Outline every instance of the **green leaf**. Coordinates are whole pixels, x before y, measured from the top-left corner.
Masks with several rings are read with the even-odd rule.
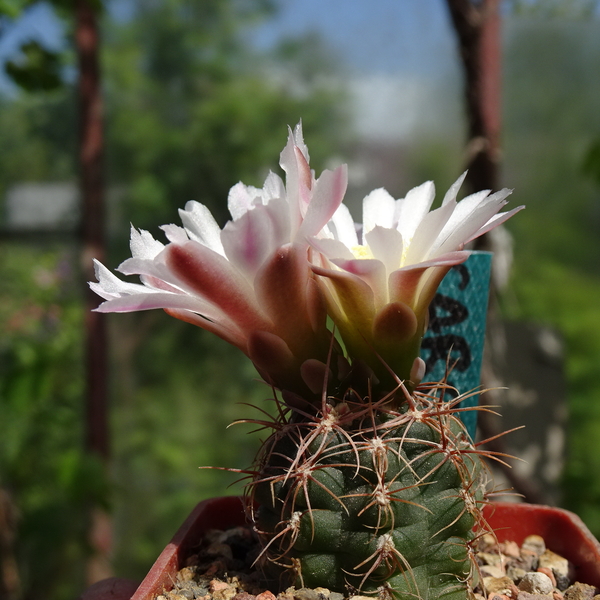
[[[60,88],[63,84],[60,72],[61,68],[60,54],[43,48],[37,41],[28,41],[21,46],[21,55],[18,59],[9,61],[5,65],[5,73],[20,87],[28,92],[49,91]]]

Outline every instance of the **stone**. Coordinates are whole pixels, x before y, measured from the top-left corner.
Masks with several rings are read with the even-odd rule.
[[[266,590],[256,596],[256,600],[276,600],[276,598],[273,593],[268,590]]]
[[[542,573],[548,576],[551,581],[554,588],[556,587],[556,580],[553,571],[549,568],[540,566],[539,568],[538,566],[537,572]]]
[[[507,576],[511,578],[513,581],[518,582],[522,579],[527,572],[523,569],[517,566],[513,565],[508,565],[507,570]]]
[[[544,595],[551,594],[554,587],[549,577],[545,573],[528,572],[522,578],[518,585],[519,590],[527,592],[536,595]]]
[[[546,550],[545,541],[541,536],[537,535],[531,535],[526,537],[521,547],[522,550],[526,550],[533,551],[538,557]]]
[[[511,592],[514,587],[514,583],[508,576],[504,576],[500,577],[483,577],[483,586],[488,596],[491,594],[499,594],[508,595],[507,593]]]
[[[553,571],[555,575],[561,575],[568,578],[569,570],[569,563],[567,559],[547,549],[539,556],[539,567],[549,568]]]
[[[554,574],[555,574],[555,578],[557,582],[557,586],[556,587],[562,592],[563,592],[569,587],[571,582],[569,577],[559,574],[555,571]]]
[[[520,591],[517,597],[517,600],[550,600],[552,596],[540,594],[532,594],[524,591]]]
[[[502,553],[511,558],[520,558],[520,549],[517,543],[513,541],[506,541],[501,544],[501,549]]]
[[[564,591],[564,596],[565,600],[592,600],[595,595],[596,595],[597,591],[595,587],[587,584],[577,582],[572,585]]]
[[[534,571],[537,569],[539,561],[539,555],[533,550],[526,548],[521,549],[520,557],[518,560],[518,566],[522,568],[526,571]]]
[[[316,590],[307,588],[299,588],[294,593],[294,600],[321,600],[323,597],[322,593],[321,596]]]
[[[483,565],[479,567],[480,574],[481,572],[482,577],[486,577],[501,578],[505,575],[504,571],[500,567],[493,565]]]
[[[501,567],[503,560],[503,556],[497,553],[487,552],[478,552],[476,555],[483,565],[491,565]]]

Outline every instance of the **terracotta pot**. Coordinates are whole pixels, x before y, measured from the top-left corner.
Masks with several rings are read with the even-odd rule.
[[[495,530],[500,541],[511,540],[521,544],[525,537],[532,534],[542,535],[550,549],[568,559],[574,565],[576,580],[600,587],[600,544],[576,515],[566,510],[537,505],[509,503],[494,503],[485,507],[485,517]],[[105,600],[149,600],[165,589],[171,588],[177,572],[182,566],[204,531],[214,528],[223,529],[245,524],[245,517],[240,497],[220,497],[203,501],[198,504],[160,555],[141,584],[133,595],[107,596]],[[80,600],[91,600],[85,593]]]
[[[529,535],[537,534],[543,537],[549,549],[569,560],[575,568],[575,576],[577,581],[600,587],[600,544],[578,516],[567,510],[541,505],[521,503],[505,503],[497,502],[485,507],[484,515],[500,541],[512,540],[520,544]]]

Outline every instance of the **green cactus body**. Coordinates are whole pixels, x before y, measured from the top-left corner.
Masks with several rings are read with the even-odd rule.
[[[252,486],[254,504],[259,506],[255,514],[255,524],[264,545],[263,556],[267,571],[276,572],[282,586],[324,587],[343,593],[376,591],[402,599],[465,599],[476,568],[471,561],[470,544],[482,522],[480,509],[483,498],[484,476],[479,452],[475,450],[453,408],[457,402],[446,403],[431,393],[416,393],[409,396],[400,408],[345,402],[329,404],[314,417],[281,424],[264,446],[256,479]]]

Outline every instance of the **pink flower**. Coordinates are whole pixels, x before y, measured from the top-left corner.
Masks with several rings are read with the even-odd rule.
[[[172,224],[161,227],[170,243],[164,245],[146,231],[131,228],[131,256],[117,268],[123,275],[140,275],[141,284],[123,282],[97,261],[96,266],[97,283],[90,283],[91,288],[106,300],[96,309],[101,312],[127,312],[160,308],[175,317],[211,331],[239,348],[249,356],[266,380],[282,387],[298,385],[302,365],[309,359],[325,360],[330,342],[324,303],[307,259],[308,247],[307,238],[319,235],[342,201],[347,185],[346,165],[332,171],[326,170],[317,180],[309,167],[309,158],[300,123],[294,131],[290,130],[287,144],[280,155],[280,164],[286,175],[286,182],[270,172],[261,190],[238,182],[229,192],[228,205],[232,218],[221,230],[207,207],[192,200],[180,212],[183,228]]]
[[[320,239],[314,238],[311,243],[322,255],[314,261],[313,270],[319,276],[328,300],[328,310],[339,329],[349,355],[363,360],[382,377],[387,377],[385,363],[401,378],[408,379],[426,327],[427,310],[440,282],[451,267],[467,259],[469,252],[462,249],[467,243],[504,222],[523,207],[499,214],[510,191],[505,189],[490,195],[489,191],[479,192],[456,202],[457,194],[466,173],[448,191],[440,207],[431,211],[435,190],[431,181],[411,190],[404,199],[396,200],[384,189],[376,189],[364,199],[362,232],[360,236],[347,208],[341,204]]]

